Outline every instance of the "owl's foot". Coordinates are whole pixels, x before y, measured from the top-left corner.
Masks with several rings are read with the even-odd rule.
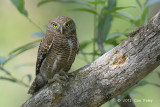
[[[56,81],[61,82],[61,80],[66,80],[66,77],[64,76],[60,76],[59,74],[55,74],[53,78],[48,80],[49,85],[50,84]]]
[[[70,77],[74,77],[76,75],[73,73],[68,73],[67,75]]]
[[[68,73],[64,71],[60,71],[59,74],[60,76],[64,76],[67,80],[69,78],[68,75]]]
[[[69,77],[74,77],[76,75],[73,73],[69,73],[64,71],[60,71],[62,72],[59,72],[59,75],[66,77],[67,80]]]

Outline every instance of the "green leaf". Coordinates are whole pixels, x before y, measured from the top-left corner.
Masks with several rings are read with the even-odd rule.
[[[105,49],[104,48],[103,43],[106,39],[111,27],[111,25],[113,18],[112,14],[108,13],[107,15],[106,12],[116,7],[116,2],[118,1],[114,0],[108,0],[108,4],[107,8],[106,5],[103,9],[102,7],[101,14],[99,16],[98,24],[97,28],[98,26],[97,30],[98,40],[97,38],[98,42],[98,49],[102,52],[100,53],[105,53]]]
[[[138,15],[138,17],[133,24],[138,27],[139,26],[147,22],[148,20],[148,16],[149,6],[147,5],[142,9],[141,13],[142,12],[140,15],[139,17]]]
[[[87,8],[78,8],[74,9],[70,9],[70,10],[75,11],[82,11],[91,13],[96,14],[98,14],[95,10]]]
[[[6,61],[6,57],[2,56],[0,56],[0,64],[2,64]]]
[[[135,22],[135,18],[129,14],[125,12],[120,11],[116,11],[115,14],[111,14],[114,16],[122,19],[132,21],[130,22]]]
[[[29,81],[30,83],[32,79],[32,75],[30,74],[28,74],[26,75]]]
[[[149,7],[149,1],[152,1],[150,0],[145,0],[144,5],[144,7],[148,5]]]
[[[2,80],[6,80],[12,82],[18,82],[14,79],[5,77],[0,76],[1,81]]]
[[[114,8],[116,5],[117,0],[108,0],[108,5],[107,10]]]
[[[11,73],[6,70],[6,69],[1,66],[0,65],[0,70],[4,72],[8,75],[11,75]]]
[[[148,82],[148,84],[155,86],[159,88],[160,88],[160,84]]]
[[[70,3],[74,3],[81,4],[85,5],[89,7],[92,7],[90,4],[84,1],[80,0],[40,0],[42,1],[38,3],[38,7],[39,6],[43,5],[49,2],[57,2]]]
[[[105,41],[109,31],[111,27],[111,23],[113,19],[112,15],[108,13],[109,14],[105,14],[103,13],[111,9],[116,7],[116,0],[108,0],[108,6],[103,8],[101,11],[101,15],[99,16],[98,29],[98,38],[102,40],[100,41]]]
[[[15,53],[20,50],[29,46],[37,43],[41,41],[42,40],[37,40],[32,42],[31,42],[21,46],[15,49],[10,52],[9,51],[9,56]]]
[[[43,38],[45,35],[45,33],[40,31],[39,32],[35,32],[31,34],[31,36],[36,37]]]
[[[119,44],[116,39],[107,39],[105,42],[105,44],[110,44],[116,46]]]
[[[135,8],[135,6],[129,6],[125,7],[115,7],[111,9],[105,11],[104,14],[105,15],[115,12],[118,10],[120,10],[128,8]]]
[[[32,75],[30,74],[25,75],[22,79],[22,80],[26,77],[27,77],[29,82],[31,82],[32,78]]]
[[[18,55],[30,49],[34,48],[38,46],[36,43],[40,42],[40,40],[35,40],[37,41],[34,41],[19,47],[13,50],[9,53],[9,57],[7,59],[3,64],[7,63],[8,61],[14,58]]]
[[[148,82],[146,81],[141,81],[137,83],[134,88],[137,87],[144,86],[148,84]]]
[[[98,25],[98,34],[100,38],[101,36],[102,41],[106,40],[106,38],[109,32],[111,27],[111,23],[113,19],[112,15],[108,14],[108,15],[100,17]]]
[[[84,41],[86,42],[82,42],[80,45],[80,50],[85,48],[92,42],[90,41]]]
[[[110,44],[111,45],[116,46],[121,43],[121,42],[127,38],[126,35],[127,34],[129,33],[111,33],[113,34],[109,34],[106,39],[104,43],[106,44]]]
[[[144,24],[147,20],[148,22],[148,16],[149,6],[146,6],[143,11],[141,17],[141,23],[139,24]]]
[[[142,6],[139,0],[136,0],[137,3],[140,8],[142,8]]]
[[[122,35],[126,35],[128,33],[123,33],[115,32],[117,33],[112,33],[107,36],[107,39],[109,39],[121,36]]]
[[[88,1],[89,4],[105,4],[105,1],[97,0],[99,1]]]
[[[11,0],[11,1],[15,6],[21,14],[25,15],[27,18],[28,14],[24,6],[25,6],[25,4],[24,0]]]
[[[5,63],[14,58],[20,54],[30,49],[34,48],[38,46],[37,44],[31,44],[33,45],[29,45],[18,50],[14,53],[12,53],[6,61]]]

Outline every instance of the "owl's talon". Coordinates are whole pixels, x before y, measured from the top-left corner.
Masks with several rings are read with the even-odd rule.
[[[49,84],[54,82],[57,81],[57,82],[61,82],[61,80],[66,80],[66,77],[64,76],[60,76],[59,74],[55,74],[53,78],[48,80],[48,82]]]
[[[60,79],[57,77],[53,78],[48,80],[49,85],[50,84],[56,81],[60,82]]]
[[[66,77],[67,80],[69,77],[74,77],[76,75],[73,73],[68,73],[64,71],[60,71],[62,72],[59,72],[59,75]]]
[[[69,78],[70,76],[73,77],[76,75],[73,73],[69,73],[67,74]]]
[[[68,79],[64,76],[60,76],[60,78],[59,76],[60,80],[66,80]]]
[[[67,80],[69,78],[68,75],[69,74],[64,71],[62,71],[58,73],[60,74],[58,75],[65,77]]]

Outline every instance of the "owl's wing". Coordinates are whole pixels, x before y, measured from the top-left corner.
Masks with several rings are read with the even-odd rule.
[[[79,53],[80,47],[79,43],[78,38],[76,38],[77,44],[77,55]]]
[[[48,34],[48,35],[45,36],[42,40],[39,47],[38,52],[37,60],[36,65],[36,75],[40,72],[40,68],[42,63],[46,56],[52,45],[53,41],[53,36]]]

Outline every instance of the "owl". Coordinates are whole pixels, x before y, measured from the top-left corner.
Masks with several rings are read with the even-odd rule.
[[[77,37],[76,31],[76,27],[75,23],[72,19],[65,16],[60,16],[55,18],[54,18],[49,21],[46,32],[46,35],[42,40],[39,47],[38,52],[37,60],[36,65],[36,77],[31,86],[28,92],[28,94],[32,94],[32,95],[38,91],[40,89],[46,84],[49,82],[47,81],[53,78],[55,74],[57,74],[61,72],[68,72],[71,67],[71,66],[75,59],[77,53],[78,55],[79,47],[79,43]]]

